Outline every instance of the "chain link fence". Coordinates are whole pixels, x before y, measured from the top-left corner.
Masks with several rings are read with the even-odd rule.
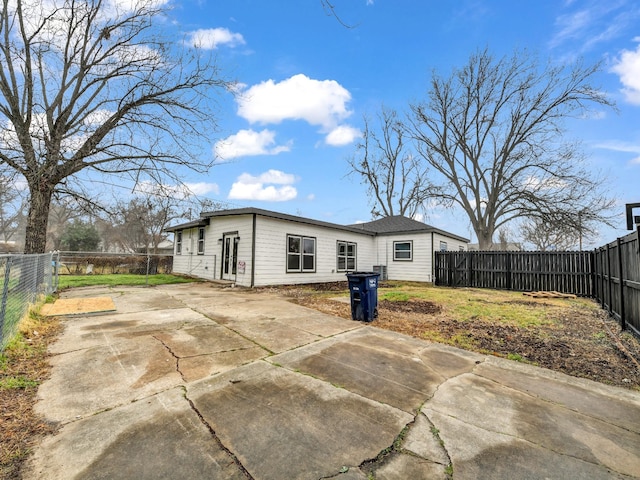
[[[173,256],[164,254],[152,254],[92,252],[64,252],[59,253],[59,275],[86,275],[121,274],[154,275],[160,273],[172,273],[173,265]]]
[[[16,334],[19,322],[27,312],[30,305],[34,304],[39,295],[47,295],[56,291],[58,282],[56,266],[60,255],[56,252],[44,254],[22,255],[0,255],[0,284],[2,288],[2,294],[0,300],[0,351],[3,351],[7,344]]]

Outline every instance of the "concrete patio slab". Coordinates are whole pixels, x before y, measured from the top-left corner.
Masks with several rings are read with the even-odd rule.
[[[153,315],[143,312],[103,314],[67,319],[64,324],[66,332],[50,349],[51,353],[63,353],[103,345],[107,343],[114,343],[144,335],[152,335],[164,331],[178,330],[186,326],[194,327],[200,325],[213,325],[210,319],[188,308],[156,310]]]
[[[366,460],[376,457],[380,451],[391,445],[398,433],[414,417],[397,409],[368,399],[309,376],[302,375],[260,361],[197,383],[188,387],[189,398],[226,447],[233,451],[242,464],[253,477],[268,480],[326,478],[337,475],[344,466],[356,467]]]
[[[533,457],[540,456],[534,461],[542,463],[549,462],[550,451],[561,458],[567,457],[584,462],[583,468],[590,471],[592,465],[598,465],[597,473],[603,468],[624,475],[637,475],[640,471],[640,437],[637,432],[609,423],[606,419],[593,417],[594,411],[587,407],[576,410],[524,393],[527,388],[526,377],[521,384],[508,386],[481,376],[482,366],[472,374],[463,374],[443,384],[423,410],[440,432],[454,464],[459,460],[449,447],[462,441],[467,444],[463,449],[469,450],[469,441],[457,438],[450,433],[455,428],[448,419],[443,426],[435,418],[452,418],[468,427],[485,431],[489,435],[498,435],[501,449],[506,439],[526,439],[527,444],[534,445],[540,449],[527,453]],[[637,415],[638,404],[627,403],[627,414]],[[474,458],[486,451],[486,442],[479,442]],[[524,449],[523,444],[517,442],[508,446],[516,451]],[[548,380],[547,384],[559,388],[557,381]],[[494,365],[492,372],[494,377],[499,377],[497,369]],[[505,376],[509,377],[510,369],[506,364]]]
[[[49,480],[90,479],[183,479],[214,478],[234,480],[247,479],[241,469],[227,451],[211,440],[211,433],[184,397],[184,388],[175,388],[64,426],[58,434],[47,438],[36,452],[31,464],[31,478],[45,478]]]
[[[416,478],[490,479],[494,480],[569,478],[600,479],[640,479],[640,392],[619,389],[502,359],[480,355],[378,329],[375,324],[363,324],[318,313],[269,294],[225,288],[203,283],[152,288],[117,288],[72,290],[62,295],[113,296],[117,311],[111,314],[62,319],[65,329],[57,343],[51,346],[52,376],[41,384],[36,409],[45,421],[61,423],[60,431],[42,442],[23,474],[24,480],[106,478],[272,479],[353,480]]]
[[[638,478],[637,472],[630,476],[626,476],[598,463],[592,463],[542,447],[524,439],[477,427],[448,415],[442,415],[433,411],[427,411],[428,416],[438,428],[445,447],[452,460],[453,470],[453,478],[457,480],[496,479],[569,479],[602,480]]]
[[[39,387],[38,396],[41,400],[36,405],[36,411],[50,421],[65,423],[131,402],[182,384],[183,380],[176,368],[176,359],[159,340],[146,336],[129,341],[122,341],[112,344],[75,351],[51,357],[52,370],[51,377]]]

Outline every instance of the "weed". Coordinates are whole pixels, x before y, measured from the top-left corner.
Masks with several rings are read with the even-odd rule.
[[[507,359],[515,361],[522,362],[524,361],[524,359],[520,354],[514,353],[508,353],[507,355]]]
[[[452,476],[453,474],[453,466],[454,465],[450,464],[445,467],[445,474],[449,476]]]

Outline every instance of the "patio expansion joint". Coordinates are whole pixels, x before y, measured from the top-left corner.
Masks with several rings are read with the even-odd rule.
[[[255,480],[254,478],[247,470],[237,457],[220,439],[216,433],[212,425],[208,423],[206,419],[198,409],[194,403],[188,396],[188,392],[186,387],[182,386],[184,398],[189,404],[192,411],[194,412],[201,422],[209,432],[211,436],[219,448],[221,449],[229,456],[236,466],[248,480]]]

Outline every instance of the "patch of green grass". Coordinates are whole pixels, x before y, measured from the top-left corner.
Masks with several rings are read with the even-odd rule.
[[[407,301],[412,297],[408,293],[404,292],[394,291],[385,292],[379,295],[379,300],[400,301]]]
[[[515,361],[522,362],[524,361],[524,358],[519,354],[514,353],[510,353],[508,354],[507,355],[507,359]]]
[[[199,281],[196,279],[168,274],[145,275],[127,274],[107,274],[103,275],[59,275],[59,289],[76,287],[97,286],[121,286],[125,285],[132,286],[157,285],[184,283],[189,283]]]
[[[428,284],[413,284],[385,282],[384,286],[378,289],[378,298],[398,301],[416,299],[428,301],[440,305],[448,315],[460,321],[481,321],[493,323],[505,323],[525,327],[552,325],[556,322],[556,313],[560,310],[568,307],[580,309],[597,309],[598,305],[587,299],[580,298],[574,299],[535,299],[523,296],[521,292],[483,289],[438,287]]]
[[[23,389],[27,388],[36,387],[40,384],[38,381],[27,378],[23,376],[9,376],[7,377],[0,378],[0,390],[5,389],[5,390],[12,389]]]

